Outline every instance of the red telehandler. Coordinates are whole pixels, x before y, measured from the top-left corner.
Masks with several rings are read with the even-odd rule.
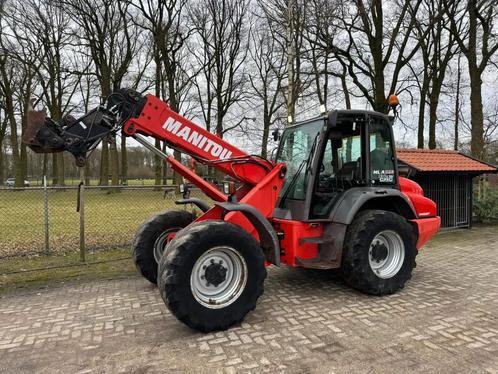
[[[182,199],[176,203],[196,205],[203,213],[198,218],[183,210],[172,210],[155,215],[142,225],[133,242],[134,263],[145,278],[157,284],[165,304],[178,319],[193,328],[204,332],[225,329],[238,323],[254,308],[263,289],[267,266],[271,264],[328,270],[339,268],[346,282],[357,290],[374,295],[388,295],[400,290],[410,278],[418,251],[439,229],[440,221],[433,201],[425,197],[420,186],[410,180],[399,176],[392,128],[393,118],[377,112],[356,110],[334,110],[325,115],[286,128],[282,135],[274,134],[280,141],[275,162],[246,153],[171,110],[166,103],[151,95],[143,96],[134,91],[123,89],[112,94],[105,104],[77,119],[66,117],[59,124],[46,117],[43,112],[30,111],[24,141],[36,152],[72,152],[79,166],[84,165],[87,154],[103,139],[119,132],[134,139],[169,163],[173,169],[214,201],[212,206],[199,199]],[[198,162],[210,165],[237,181],[224,183],[222,191],[173,158],[161,152],[147,141],[147,137],[160,140],[190,156]]]

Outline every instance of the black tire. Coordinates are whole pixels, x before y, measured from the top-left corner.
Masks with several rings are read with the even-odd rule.
[[[258,243],[253,236],[238,226],[227,222],[210,220],[192,224],[170,242],[167,253],[162,257],[159,267],[158,287],[165,304],[175,317],[193,329],[205,332],[224,330],[242,321],[247,314],[255,308],[258,298],[262,295],[266,276],[265,257]],[[227,302],[225,306],[219,304],[216,308],[203,304],[194,294],[191,277],[195,277],[194,269],[199,266],[199,262],[206,258],[210,251],[229,247],[244,261],[246,268],[246,284],[240,287],[240,292]]]
[[[154,246],[159,236],[167,230],[176,231],[185,227],[192,223],[194,219],[193,215],[186,211],[165,211],[151,216],[139,229],[135,235],[132,246],[134,263],[141,275],[155,285],[157,281],[158,264],[155,259],[154,254]]]
[[[412,270],[416,265],[415,258],[417,254],[415,233],[412,227],[403,217],[390,211],[374,210],[367,210],[359,213],[347,230],[342,260],[341,273],[346,282],[352,287],[364,293],[375,295],[383,295],[392,294],[403,288],[406,282],[411,278]],[[379,277],[372,268],[369,261],[369,252],[371,243],[377,235],[386,230],[394,231],[402,239],[404,246],[404,258],[401,266],[395,275],[386,279]]]

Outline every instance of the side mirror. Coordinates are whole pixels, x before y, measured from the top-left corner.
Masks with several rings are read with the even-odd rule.
[[[278,141],[281,137],[281,135],[277,127],[276,129],[274,129],[272,133],[273,139],[274,141]]]

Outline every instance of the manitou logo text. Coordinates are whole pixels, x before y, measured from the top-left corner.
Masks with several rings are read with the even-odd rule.
[[[181,138],[207,153],[210,153],[214,157],[221,159],[226,159],[231,158],[232,152],[210,139],[178,121],[175,120],[171,117],[166,119],[163,125],[163,129]]]

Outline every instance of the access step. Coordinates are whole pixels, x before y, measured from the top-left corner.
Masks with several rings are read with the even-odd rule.
[[[340,263],[336,261],[324,261],[319,258],[303,259],[299,257],[295,257],[295,261],[297,265],[305,268],[320,269],[324,270],[338,268],[340,267]]]
[[[333,243],[334,239],[331,237],[325,236],[321,236],[319,237],[308,237],[300,238],[299,240],[299,244],[302,245],[306,243],[317,244],[326,244]]]

